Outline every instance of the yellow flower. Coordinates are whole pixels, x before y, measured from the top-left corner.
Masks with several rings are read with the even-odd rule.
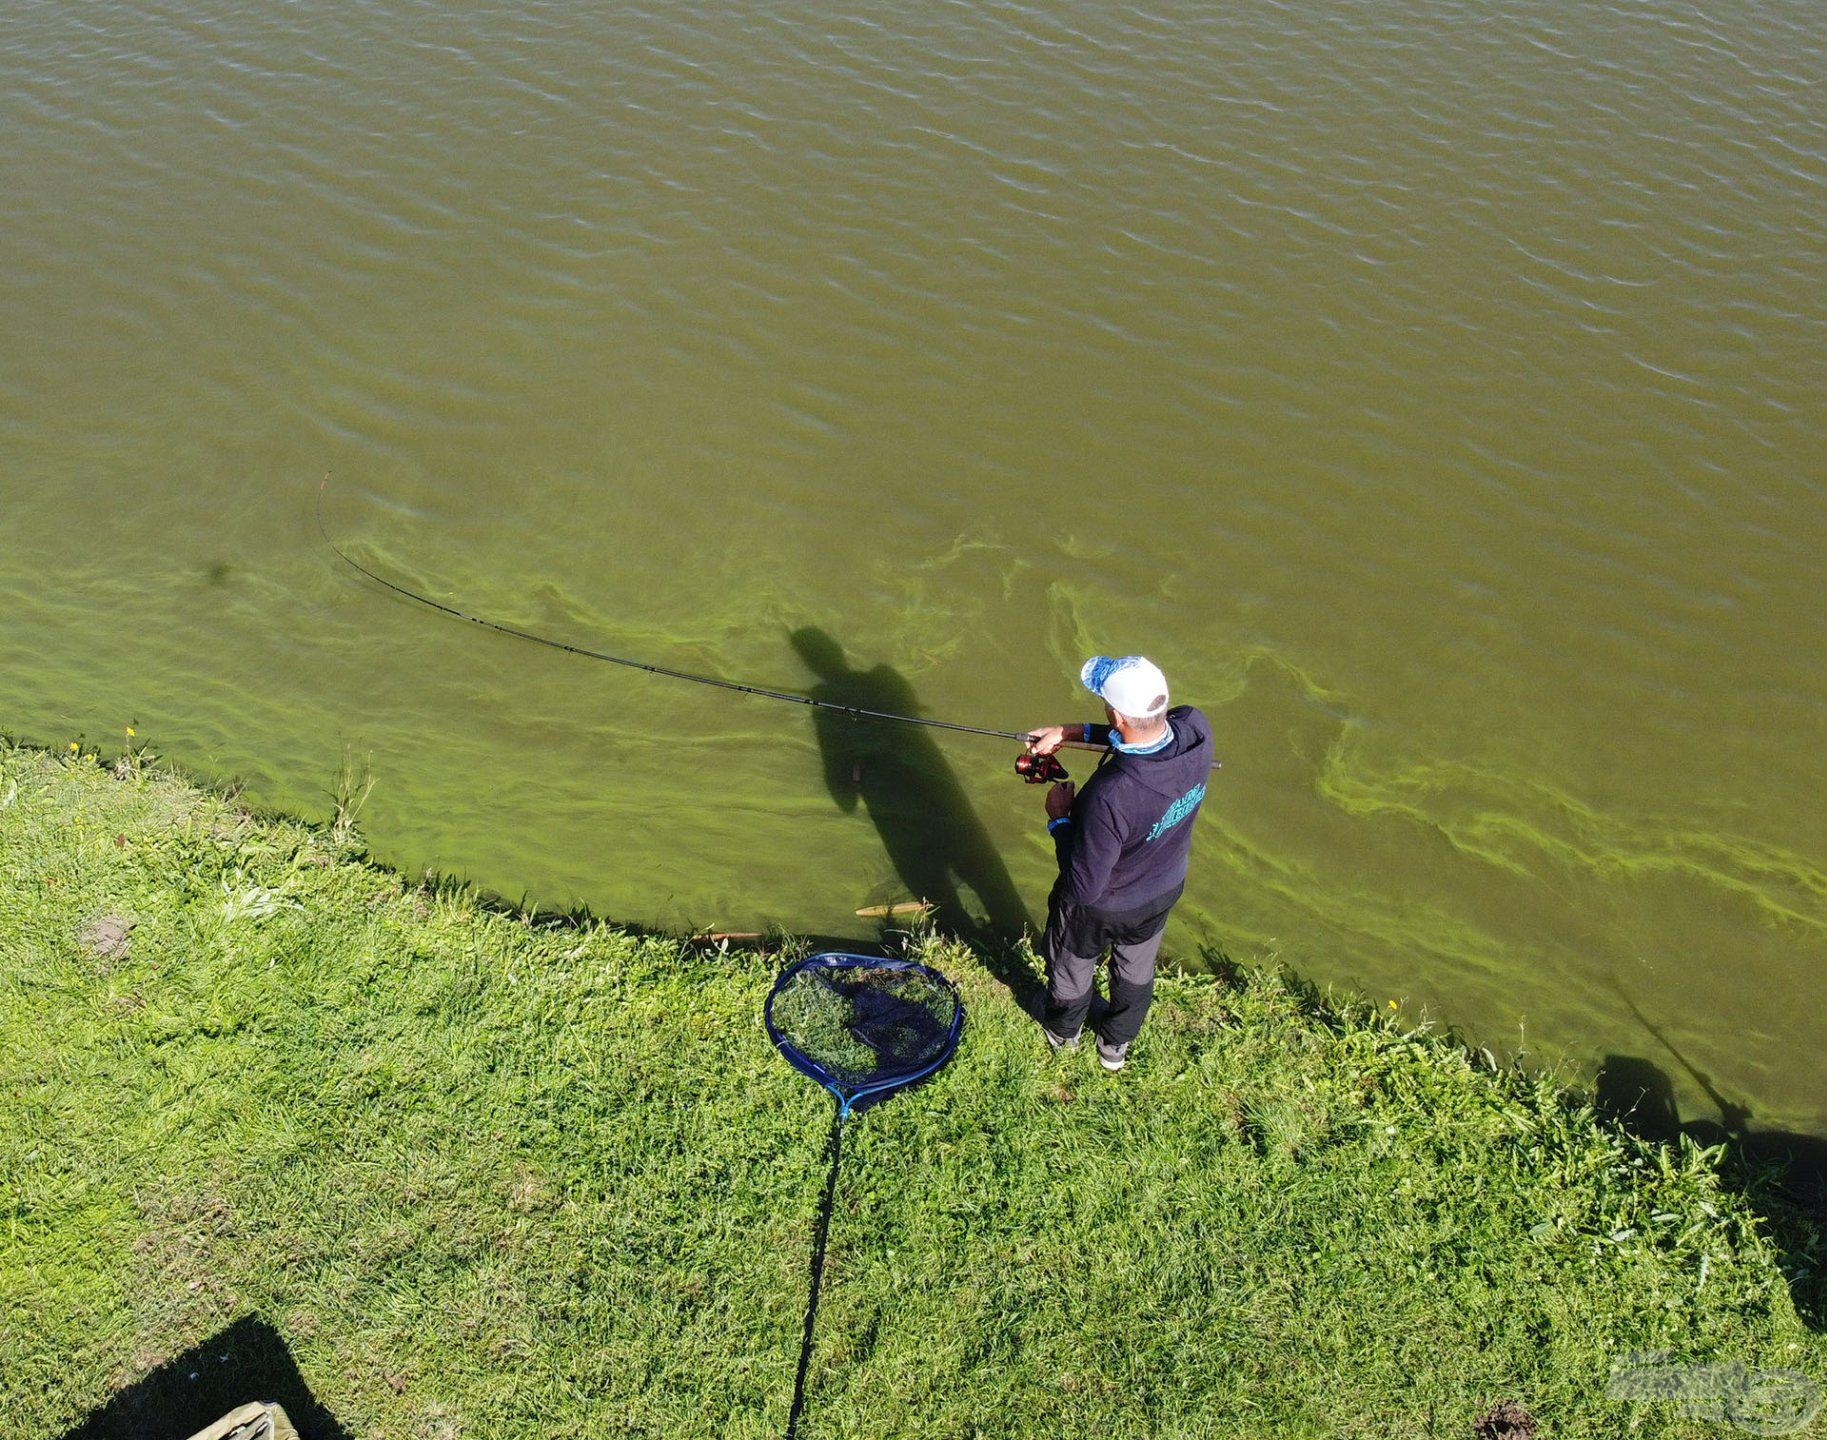
[[[69,749],[74,752],[78,750],[79,746],[77,742],[70,742]]]
[[[126,735],[130,738],[135,736],[136,732],[132,726],[126,727]]]
[[[1398,1002],[1394,999],[1390,999],[1387,1003],[1390,1009],[1394,1009],[1398,1008]]]

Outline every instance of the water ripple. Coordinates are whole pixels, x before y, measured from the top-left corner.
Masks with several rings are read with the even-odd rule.
[[[1590,968],[1721,936],[1720,895],[1748,900],[1728,967],[1780,978],[1794,1014],[1827,1002],[1795,962],[1826,847],[1801,736],[1827,725],[1827,639],[1817,621],[1827,394],[1825,28],[1811,7],[1746,0],[1725,17],[1683,3],[1131,4],[634,4],[599,13],[555,0],[363,0],[338,8],[89,0],[0,9],[0,164],[9,182],[0,297],[0,590],[9,729],[104,728],[124,706],[159,717],[181,758],[258,777],[275,797],[316,792],[345,734],[375,747],[389,773],[373,814],[389,851],[642,919],[679,911],[837,925],[882,857],[864,825],[823,810],[808,739],[682,696],[653,698],[423,626],[326,573],[305,515],[324,467],[349,480],[338,523],[379,556],[449,592],[733,672],[804,683],[781,636],[816,621],[873,663],[917,675],[928,705],[999,715],[1074,703],[1056,669],[1087,644],[1159,647],[1192,695],[1230,696],[1241,777],[1221,821],[1238,848],[1188,902],[1215,926],[1322,955],[1349,944],[1355,975],[1402,981],[1427,953],[1453,1018],[1502,1024],[1525,1002],[1575,1040],[1614,1041]],[[642,702],[724,754],[714,788],[622,722]],[[1041,887],[1047,859],[1014,795],[981,802],[1024,885]],[[1822,1078],[1810,1072],[1762,1098],[1827,1126]],[[1693,1045],[1711,1074],[1763,1075],[1714,1033]],[[772,855],[759,862],[720,797],[740,788]],[[1745,1009],[1693,971],[1694,1011]],[[1328,773],[1366,814],[1324,802]]]

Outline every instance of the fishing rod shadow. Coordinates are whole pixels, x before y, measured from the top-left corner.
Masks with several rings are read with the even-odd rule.
[[[912,726],[865,725],[832,709],[811,712],[832,800],[847,814],[863,805],[907,894],[930,905],[934,927],[972,945],[1021,1002],[1028,1002],[1037,986],[1031,973],[1010,956],[1014,942],[1030,927],[1027,911],[1005,865],[956,774],[930,732]],[[813,699],[833,706],[912,715],[921,707],[906,677],[884,663],[865,670],[852,667],[840,643],[823,629],[807,626],[791,633],[791,647],[817,678],[810,692]]]

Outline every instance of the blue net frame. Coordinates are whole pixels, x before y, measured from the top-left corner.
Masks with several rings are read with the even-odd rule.
[[[965,1012],[954,983],[940,972],[912,960],[826,952],[799,961],[780,972],[767,998],[763,1013],[771,1041],[790,1064],[831,1092],[840,1104],[840,1119],[939,1071],[955,1052],[962,1030]],[[843,1001],[853,1021],[843,1026],[846,1037],[867,1052],[868,1064],[845,1063],[828,1048],[822,1056],[809,1053],[776,1017],[783,997],[808,984],[824,985]],[[906,979],[949,1002],[950,1016],[941,1021],[928,1006],[909,1000],[876,983],[874,977],[884,975]]]

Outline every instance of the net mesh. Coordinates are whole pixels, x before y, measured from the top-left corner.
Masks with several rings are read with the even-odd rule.
[[[957,994],[943,978],[921,967],[819,962],[816,958],[785,979],[772,997],[769,1019],[777,1038],[839,1085],[851,1089],[869,1088],[916,1076],[944,1058],[954,1042],[960,1004]]]

